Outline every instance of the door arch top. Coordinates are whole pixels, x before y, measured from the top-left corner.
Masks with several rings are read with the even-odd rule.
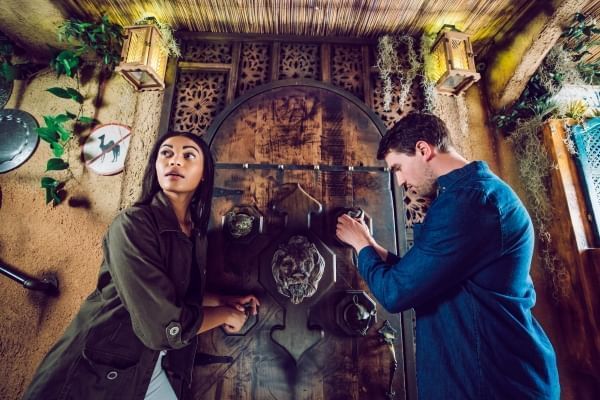
[[[309,79],[292,79],[275,81],[255,88],[238,98],[217,116],[205,135],[205,140],[214,151],[218,162],[243,162],[256,163],[267,162],[299,164],[362,165],[384,165],[375,160],[377,146],[386,129],[381,119],[361,100],[349,92],[329,84]],[[264,141],[268,140],[271,144],[275,143],[274,148],[286,152],[282,147],[288,147],[288,153],[293,153],[293,149],[307,145],[314,146],[313,160],[303,159],[292,159],[274,154],[267,156],[259,154],[261,148],[269,145]],[[271,136],[261,143],[260,134]],[[223,151],[225,147],[232,147],[236,149]],[[256,153],[252,153],[253,149],[258,149]],[[273,152],[271,148],[265,152]]]

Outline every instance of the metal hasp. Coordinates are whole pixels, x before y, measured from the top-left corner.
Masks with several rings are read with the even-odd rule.
[[[367,332],[377,321],[377,315],[376,304],[368,295],[364,290],[347,290],[336,306],[336,322],[339,328],[345,333],[351,336],[366,336]]]
[[[274,209],[286,214],[284,231],[279,235],[279,239],[272,242],[259,256],[259,282],[284,310],[284,323],[273,327],[271,331],[271,339],[280,346],[298,363],[303,354],[317,344],[324,336],[324,330],[319,326],[313,326],[309,324],[310,309],[333,287],[336,279],[336,256],[310,229],[311,213],[321,213],[322,205],[302,189],[298,183],[286,197],[275,203]]]
[[[14,270],[10,267],[0,262],[0,273],[21,284],[28,289],[36,291],[41,291],[49,295],[54,296],[58,295],[58,282],[57,278],[53,276],[40,279],[32,278]]]
[[[386,320],[383,325],[378,331],[381,337],[380,339],[382,343],[387,345],[392,355],[392,359],[390,365],[390,369],[389,388],[386,394],[387,398],[391,400],[395,399],[395,393],[393,389],[393,381],[394,377],[398,364],[395,351],[394,344],[396,337],[397,331],[393,328],[388,320]]]

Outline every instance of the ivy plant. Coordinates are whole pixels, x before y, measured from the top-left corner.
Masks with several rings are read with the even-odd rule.
[[[82,64],[82,55],[92,53],[101,60],[103,67],[112,72],[120,60],[121,50],[124,38],[122,25],[110,22],[109,18],[105,15],[98,22],[89,22],[76,19],[70,19],[64,22],[59,28],[59,40],[69,43],[70,47],[58,53],[51,61],[51,66],[59,75],[64,74],[70,77],[74,77],[75,73]]]
[[[53,171],[60,171],[69,170],[69,163],[63,157],[74,135],[74,128],[78,125],[89,125],[97,122],[91,117],[83,116],[83,105],[85,98],[79,91],[79,72],[84,63],[82,57],[86,54],[92,54],[101,60],[102,67],[100,80],[111,73],[120,60],[121,49],[123,42],[123,28],[119,25],[110,22],[107,16],[103,16],[98,22],[88,22],[70,18],[59,27],[59,39],[70,44],[69,48],[61,51],[51,60],[50,65],[59,76],[63,74],[75,80],[77,88],[69,87],[51,87],[46,90],[57,97],[71,100],[79,105],[77,113],[66,111],[60,114],[43,116],[44,124],[36,130],[41,139],[49,144],[54,156],[47,161],[45,175],[41,179],[41,186],[46,192],[46,203],[60,204],[62,199],[60,194],[64,187],[65,183],[47,174]]]

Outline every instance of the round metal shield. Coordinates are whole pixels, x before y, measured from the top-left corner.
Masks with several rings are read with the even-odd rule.
[[[11,96],[14,84],[14,81],[8,81],[2,78],[0,78],[0,109],[4,108]]]
[[[4,109],[0,111],[0,174],[9,171],[23,164],[33,153],[37,146],[39,139],[36,129],[39,126],[33,116],[24,111],[13,109]]]
[[[83,147],[83,154],[84,160],[88,168],[94,172],[101,175],[111,175],[119,173],[123,170],[125,159],[130,141],[131,129],[127,126],[119,124],[104,124],[95,128],[87,139]]]

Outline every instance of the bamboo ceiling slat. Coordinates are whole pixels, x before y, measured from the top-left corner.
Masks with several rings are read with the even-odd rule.
[[[112,20],[124,25],[129,25],[145,16],[152,15],[162,22],[170,24],[175,30],[199,32],[354,37],[371,39],[387,33],[403,32],[413,34],[437,32],[443,24],[451,24],[463,31],[472,35],[475,50],[486,48],[500,31],[513,23],[533,6],[541,4],[542,0],[346,0],[58,0],[66,9],[84,17],[97,17],[106,12]],[[600,15],[600,0],[590,0],[583,12],[596,16]],[[600,51],[597,47],[594,51],[595,58]]]

